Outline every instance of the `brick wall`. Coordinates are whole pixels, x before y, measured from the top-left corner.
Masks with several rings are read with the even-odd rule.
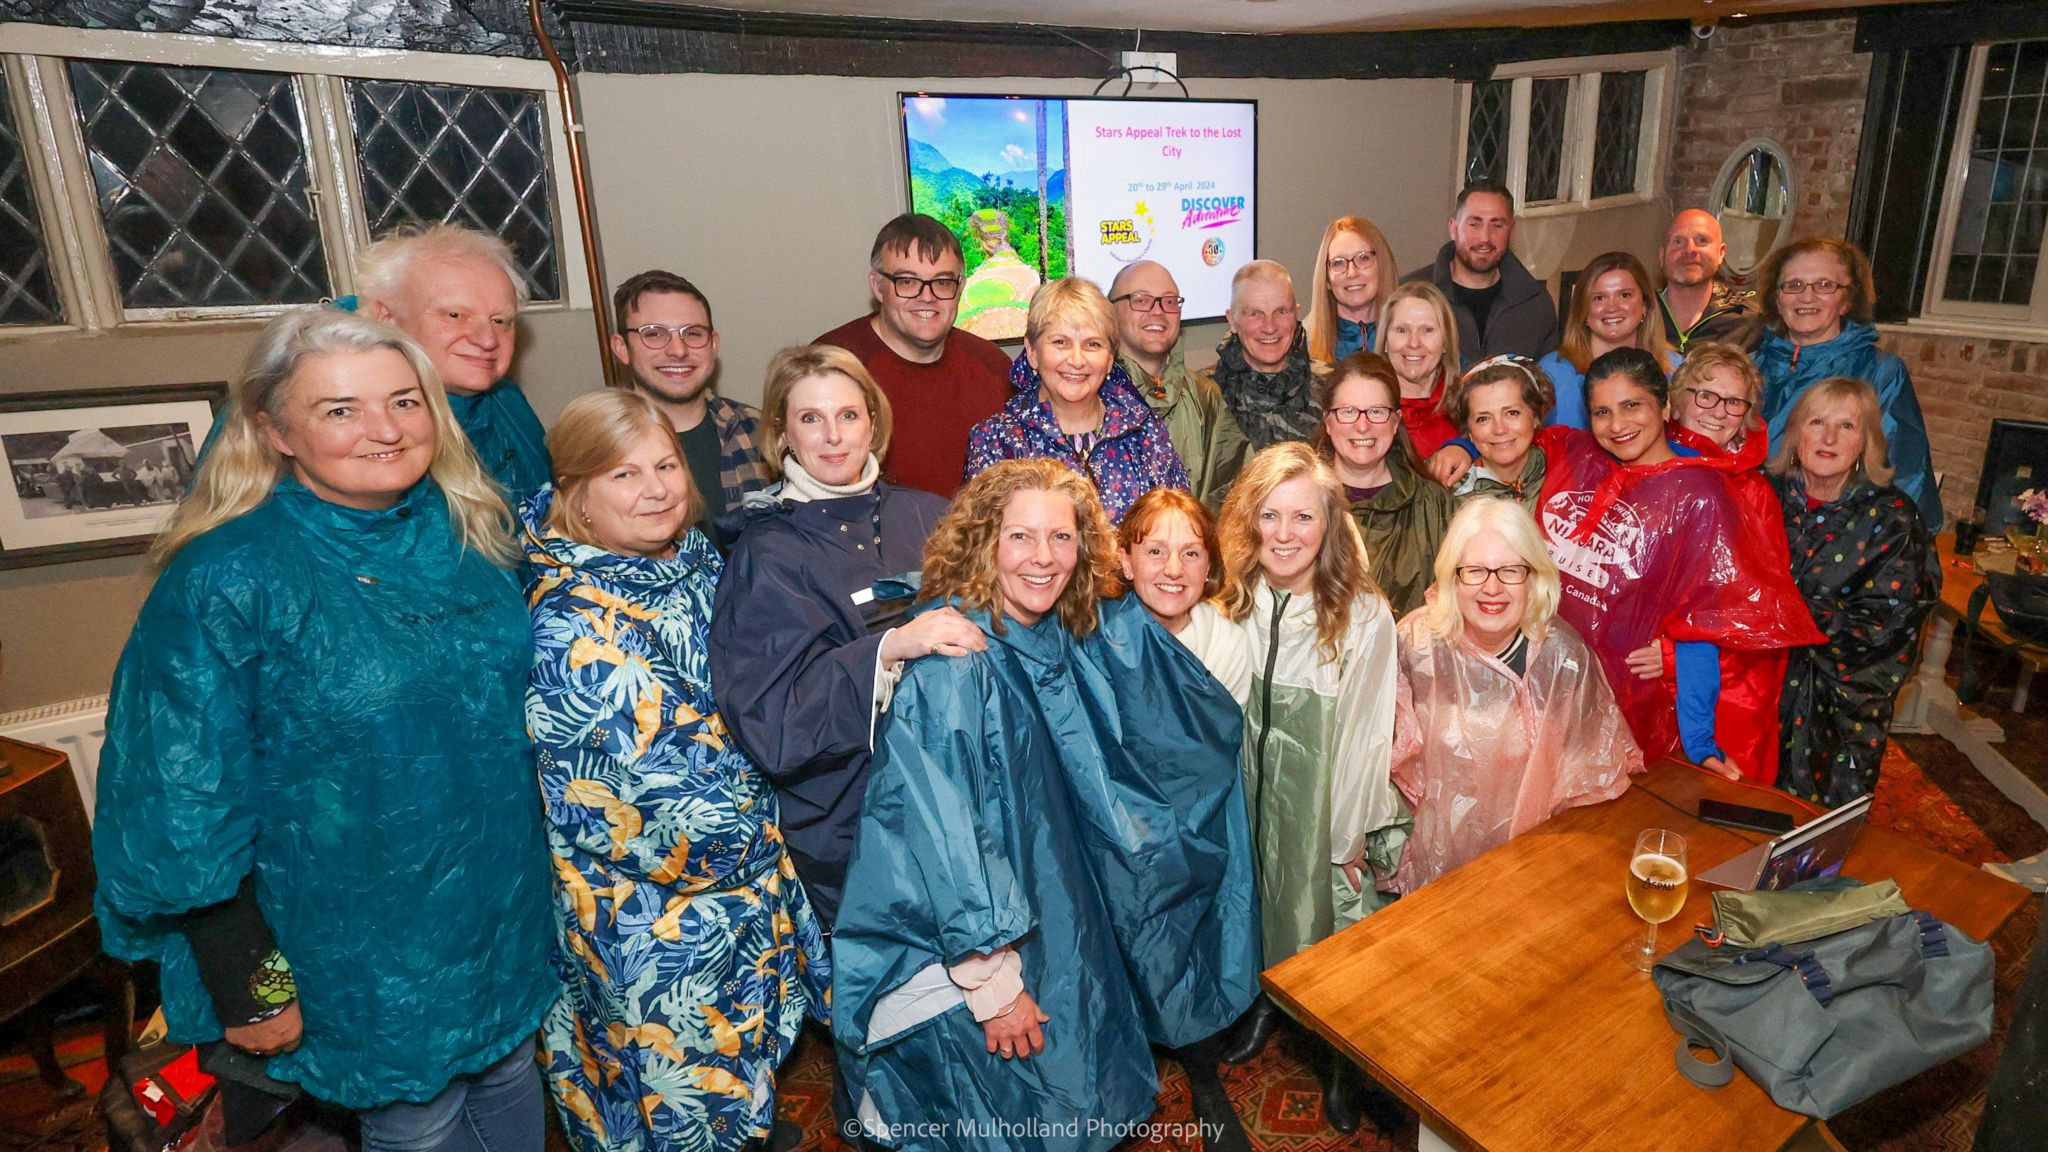
[[[1720,27],[1706,42],[1696,40],[1680,52],[1679,107],[1668,181],[1674,207],[1704,206],[1721,166],[1742,142],[1758,135],[1776,139],[1790,156],[1795,192],[1794,235],[1841,234],[1846,228],[1871,58],[1853,51],[1854,18],[1764,22]]]
[[[1773,21],[1718,29],[1711,39],[1682,50],[1679,92],[1668,181],[1674,207],[1704,205],[1723,161],[1747,138],[1764,135],[1780,141],[1791,156],[1797,203],[1793,237],[1846,232],[1871,58],[1853,51],[1854,18]],[[1927,335],[1902,329],[1884,332],[1881,344],[1906,360],[1929,428],[1934,467],[1945,475],[1942,502],[1952,522],[1971,513],[1991,419],[2006,417],[2048,420],[2048,344],[1990,338]]]

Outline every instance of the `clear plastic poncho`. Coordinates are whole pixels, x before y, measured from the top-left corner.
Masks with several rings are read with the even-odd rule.
[[[1572,626],[1555,617],[1545,638],[1530,641],[1523,676],[1461,638],[1443,639],[1429,633],[1424,608],[1406,616],[1398,627],[1400,672],[1392,779],[1414,808],[1414,826],[1395,885],[1409,892],[1489,851],[1567,808],[1612,799],[1628,789],[1630,775],[1643,771],[1644,759],[1595,656]]]

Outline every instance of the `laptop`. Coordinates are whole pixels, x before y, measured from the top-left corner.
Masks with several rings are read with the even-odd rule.
[[[1873,796],[1865,795],[1834,809],[1774,839],[1758,845],[1728,861],[1694,877],[1701,882],[1730,889],[1776,891],[1810,879],[1838,875],[1869,813]]]

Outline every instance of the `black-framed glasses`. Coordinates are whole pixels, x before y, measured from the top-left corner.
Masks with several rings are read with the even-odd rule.
[[[1780,281],[1778,288],[1780,295],[1797,296],[1810,291],[1817,297],[1832,297],[1847,287],[1845,283],[1823,278],[1809,281],[1796,279]]]
[[[1109,298],[1112,303],[1128,303],[1132,311],[1140,313],[1161,310],[1168,314],[1176,315],[1181,313],[1185,301],[1184,297],[1176,295],[1156,295],[1149,293],[1133,292]]]
[[[963,281],[959,276],[947,275],[931,278],[923,278],[907,273],[890,274],[882,273],[883,277],[891,283],[896,297],[904,299],[916,299],[928,288],[936,300],[951,300],[958,297]]]
[[[651,351],[660,351],[668,347],[672,340],[678,337],[686,348],[702,348],[710,344],[714,331],[706,325],[690,325],[675,327],[651,323],[635,327],[632,331],[643,347]]]
[[[1710,411],[1718,407],[1724,408],[1730,416],[1739,417],[1745,416],[1754,406],[1750,400],[1732,396],[1725,396],[1695,388],[1687,388],[1692,393],[1695,406],[1700,409]]]
[[[1370,270],[1376,260],[1376,255],[1372,253],[1363,253],[1355,256],[1347,257],[1332,256],[1328,258],[1329,269],[1334,273],[1345,274],[1354,269],[1361,272]]]
[[[1456,566],[1455,571],[1459,583],[1466,586],[1479,586],[1485,584],[1489,577],[1495,577],[1504,585],[1519,585],[1525,583],[1533,570],[1529,564],[1511,564],[1497,567],[1470,565]]]
[[[1391,421],[1399,409],[1390,406],[1380,405],[1361,407],[1346,405],[1327,408],[1325,414],[1342,424],[1355,424],[1361,416],[1373,424],[1385,424]]]

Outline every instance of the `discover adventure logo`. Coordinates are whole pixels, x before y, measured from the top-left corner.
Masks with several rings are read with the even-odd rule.
[[[1181,228],[1185,230],[1217,228],[1237,222],[1244,213],[1246,202],[1244,196],[1200,196],[1181,198],[1180,205],[1184,215]]]

